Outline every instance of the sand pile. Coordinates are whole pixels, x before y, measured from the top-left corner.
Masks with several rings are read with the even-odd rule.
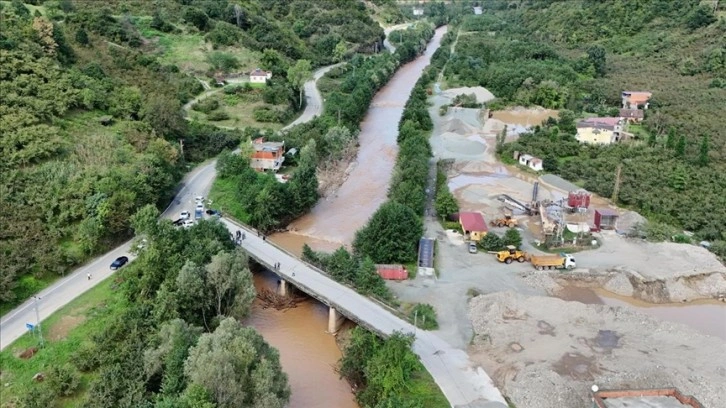
[[[469,140],[460,134],[449,132],[445,132],[439,136],[443,142],[444,148],[449,151],[458,155],[479,155],[485,152],[486,146],[480,142]]]
[[[477,128],[466,123],[460,119],[455,117],[448,120],[443,124],[442,129],[446,132],[456,133],[462,135],[467,135],[472,134],[478,132]]]
[[[452,99],[459,95],[467,95],[474,94],[476,98],[478,103],[485,103],[495,99],[495,96],[485,88],[481,87],[462,87],[460,88],[456,88],[448,89],[442,92],[443,95],[448,97]]]
[[[721,406],[726,399],[726,390],[722,386],[726,372],[726,360],[712,356],[726,354],[726,343],[718,338],[701,334],[686,326],[658,320],[628,309],[598,305],[588,305],[545,297],[528,297],[510,292],[475,297],[470,303],[469,312],[475,334],[472,348],[476,355],[473,359],[482,363],[495,382],[518,408],[553,408],[590,406],[588,391],[594,383],[601,388],[654,388],[677,387],[683,392],[694,395],[705,407]]]

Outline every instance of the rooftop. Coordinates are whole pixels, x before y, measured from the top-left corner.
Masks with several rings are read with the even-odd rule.
[[[255,151],[266,151],[270,152],[277,151],[284,147],[284,142],[265,142],[263,137],[253,140],[253,144]]]
[[[619,113],[620,117],[629,118],[634,118],[641,119],[644,117],[644,113],[642,110],[638,109],[620,109]]]
[[[611,209],[603,208],[599,208],[595,210],[601,215],[604,216],[619,216],[619,214],[615,211]]]
[[[459,212],[459,218],[460,222],[466,231],[487,231],[488,229],[485,221],[481,213],[477,212]]]
[[[581,120],[578,124],[578,127],[587,126],[593,127],[602,126],[613,127],[619,124],[621,119],[620,117],[592,117],[594,118],[589,118]]]
[[[675,398],[667,396],[643,396],[641,397],[635,397],[611,398],[603,399],[606,408],[685,408],[692,406],[683,404]]]

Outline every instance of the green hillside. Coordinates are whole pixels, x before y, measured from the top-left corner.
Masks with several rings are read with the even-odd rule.
[[[538,105],[563,110],[559,121],[552,121],[499,150],[505,158],[513,150],[524,150],[545,158],[546,170],[557,173],[605,197],[616,196],[618,204],[638,210],[653,221],[648,229],[654,239],[671,237],[680,228],[695,232],[694,241],[707,240],[714,242],[713,250],[724,256],[726,251],[726,114],[726,21],[721,10],[714,10],[715,2],[656,0],[602,2],[601,1],[553,1],[491,2],[482,16],[463,16],[460,26],[462,31],[455,55],[447,66],[446,81],[450,84],[481,85],[491,90],[502,104]],[[604,147],[580,146],[574,138],[577,117],[617,115],[623,90],[652,92],[653,96],[643,124],[630,129],[637,136],[631,141]],[[622,165],[620,191],[614,191],[617,169]]]
[[[344,1],[252,0],[237,2],[222,0],[110,1],[34,0],[31,5],[17,0],[0,2],[2,25],[0,32],[0,172],[0,296],[2,313],[80,263],[131,236],[128,217],[145,204],[166,206],[181,175],[195,164],[239,143],[245,131],[221,130],[208,124],[187,121],[182,106],[204,90],[203,84],[218,72],[245,72],[258,66],[274,73],[272,84],[263,90],[233,89],[220,95],[217,121],[229,116],[224,125],[242,128],[262,125],[268,121],[291,120],[301,107],[296,87],[286,79],[287,69],[298,59],[308,59],[314,67],[331,63],[337,45],[349,53],[373,50],[384,36],[381,27],[368,16],[362,3]],[[194,112],[197,118],[211,120],[209,113]],[[178,141],[184,140],[183,157]]]

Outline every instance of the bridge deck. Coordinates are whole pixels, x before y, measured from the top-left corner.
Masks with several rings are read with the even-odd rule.
[[[334,308],[348,318],[368,329],[385,336],[397,331],[416,334],[413,349],[441,389],[453,407],[477,407],[506,408],[505,400],[483,369],[474,366],[464,351],[452,347],[433,333],[418,330],[412,325],[396,316],[382,305],[333,280],[322,272],[302,261],[292,254],[259,237],[253,232],[239,224],[223,218],[222,221],[232,233],[238,230],[246,231],[246,239],[242,241],[242,246],[250,255],[263,264],[270,266],[279,261],[281,267],[276,272],[285,279],[313,297]]]

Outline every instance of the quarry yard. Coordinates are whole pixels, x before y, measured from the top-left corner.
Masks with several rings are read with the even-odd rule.
[[[401,301],[429,303],[437,310],[440,328],[437,333],[454,346],[467,349],[475,362],[481,364],[515,406],[539,408],[587,406],[591,384],[603,388],[676,387],[700,400],[706,407],[717,406],[726,399],[722,385],[726,380],[726,359],[713,359],[714,355],[726,356],[726,337],[707,336],[686,325],[656,319],[631,308],[569,302],[552,297],[568,286],[591,288],[652,303],[687,302],[700,299],[712,299],[726,321],[726,305],[716,302],[726,296],[726,267],[710,252],[698,246],[668,242],[654,243],[622,235],[644,219],[636,213],[618,208],[608,200],[594,195],[587,213],[568,215],[567,223],[592,223],[594,208],[605,208],[620,214],[619,230],[594,233],[597,244],[575,253],[578,268],[567,272],[535,270],[529,263],[501,264],[489,253],[467,254],[465,237],[452,230],[445,230],[434,216],[425,219],[426,236],[437,239],[437,277],[419,276],[412,280],[389,284]],[[541,176],[500,162],[494,155],[495,136],[507,126],[507,140],[515,140],[521,132],[558,112],[534,108],[518,108],[489,114],[481,109],[450,108],[444,116],[439,115],[439,106],[449,103],[459,93],[475,94],[484,103],[493,97],[486,89],[448,89],[430,98],[434,129],[430,140],[436,160],[445,160],[449,188],[457,199],[462,211],[481,211],[486,221],[502,215],[504,208],[499,196],[503,193],[525,202],[531,200],[534,181],[539,181],[538,199],[558,200],[566,197],[573,184],[552,175]],[[541,239],[541,219],[514,212],[523,238],[523,250],[540,253],[534,245]],[[506,228],[489,228],[501,236]]]

